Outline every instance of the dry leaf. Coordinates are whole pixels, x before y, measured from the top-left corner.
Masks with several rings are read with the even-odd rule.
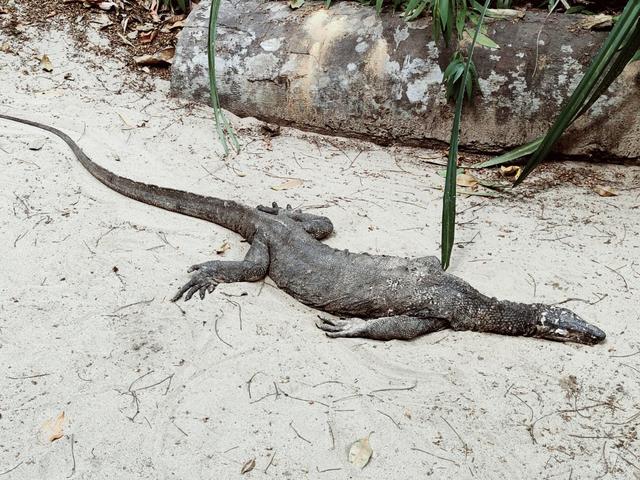
[[[405,408],[403,413],[406,418],[411,419],[412,417],[412,413],[410,409],[406,408]]]
[[[138,65],[167,66],[172,64],[175,53],[175,47],[170,47],[159,51],[151,55],[143,55],[134,57],[134,62]]]
[[[247,473],[254,469],[256,464],[255,459],[256,458],[253,458],[249,460],[242,466],[240,474],[244,474]]]
[[[603,197],[607,197],[616,196],[618,195],[618,192],[614,190],[611,187],[598,185],[594,187],[594,191],[599,195]]]
[[[280,184],[272,186],[271,189],[277,191],[286,190],[296,188],[302,186],[304,182],[303,183],[303,179],[291,178]]]
[[[225,253],[227,251],[231,249],[231,247],[227,240],[224,240],[222,244],[215,250],[216,254],[221,255]]]
[[[458,174],[456,178],[456,183],[458,186],[465,187],[473,187],[477,186],[479,182],[476,178],[471,175],[466,173],[461,173],[463,174]]]
[[[488,9],[487,14],[491,13],[492,18],[509,19],[521,19],[525,17],[525,10],[505,9]]]
[[[102,10],[109,11],[112,9],[116,9],[117,7],[115,3],[110,1],[106,1],[108,2],[100,2],[96,5]]]
[[[349,462],[358,468],[362,469],[366,466],[370,459],[372,455],[373,451],[370,445],[369,440],[369,436],[367,436],[358,440],[352,444],[349,451],[348,458]]]
[[[47,54],[43,54],[40,60],[40,64],[42,69],[46,72],[52,72],[53,70],[53,66]]]
[[[157,35],[157,30],[153,30],[149,32],[144,32],[139,35],[139,39],[140,43],[145,44],[151,43],[156,37]]]
[[[594,15],[588,16],[581,21],[577,25],[578,27],[587,30],[597,30],[608,29],[613,26],[613,18],[611,15],[603,14]]]
[[[63,427],[65,419],[64,411],[62,411],[55,419],[51,420],[47,420],[43,426],[43,430],[45,430],[47,434],[47,438],[49,442],[53,442],[59,439],[64,435],[63,431]]]
[[[508,177],[514,177],[514,181],[518,179],[522,172],[521,166],[517,166],[513,165],[514,166],[501,166],[500,168],[500,172],[503,176]]]

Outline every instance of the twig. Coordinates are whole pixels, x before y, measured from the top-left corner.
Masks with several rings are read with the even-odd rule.
[[[24,461],[20,461],[17,465],[10,469],[0,473],[0,476],[7,474],[15,470],[19,467],[24,463]]]
[[[265,467],[264,472],[266,475],[267,471],[272,464],[276,454],[276,451],[274,451],[267,466]]]
[[[230,298],[225,298],[225,300],[233,305],[238,308],[239,322],[239,329],[242,330],[242,308],[240,304],[239,303],[229,299]]]
[[[369,392],[369,396],[370,395],[374,393],[390,391],[403,391],[412,390],[417,387],[417,380],[412,386],[406,387],[396,387],[381,389],[373,390]]]
[[[145,300],[144,300],[128,304],[118,308],[112,313],[115,313],[122,310],[130,307],[133,306],[141,304],[149,304],[154,301],[155,298],[151,298],[153,299]]]
[[[312,405],[312,404],[316,403],[324,406],[328,408],[330,408],[331,407],[327,404],[317,400],[303,399],[305,398],[296,397],[285,392],[284,390],[280,389],[280,390],[284,396],[292,399],[305,402]]]
[[[214,331],[217,337],[221,342],[230,347],[233,348],[233,346],[229,343],[223,340],[220,336],[218,330],[218,322],[219,318],[217,315],[214,322]]]
[[[320,470],[316,465],[316,469],[318,473],[324,473],[334,471],[339,471],[343,469],[339,467],[333,468],[331,468]]]
[[[252,399],[251,390],[251,383],[256,376],[261,373],[264,374],[264,372],[260,371],[258,371],[252,375],[250,379],[246,382],[247,386],[248,394],[250,400]]]
[[[293,424],[292,420],[289,425],[290,427],[295,433],[298,437],[309,444],[312,444],[309,440],[300,435],[300,434],[295,428],[293,425]]]
[[[47,376],[51,375],[51,373],[46,373],[42,374],[39,374],[27,376],[18,377],[6,376],[7,379],[16,380],[20,380],[36,378]]]
[[[174,376],[174,374],[172,374],[153,384],[138,388],[135,389],[136,392],[152,388],[165,382],[168,380],[169,382],[166,389],[165,388],[165,393],[162,395],[166,395],[171,385],[172,380]]]
[[[532,407],[525,401],[516,394],[512,392],[510,394],[516,398],[525,405],[529,408],[530,412],[530,418],[529,422],[531,423],[533,420],[534,415],[534,411]]]
[[[335,448],[335,440],[332,428],[328,420],[327,423],[331,440],[332,443],[331,450],[334,450]]]
[[[391,416],[380,410],[377,410],[378,412],[391,420],[391,421],[398,429],[402,429],[401,428],[398,422],[395,421]]]
[[[620,355],[610,355],[610,358],[626,358],[634,356],[640,354],[640,350],[630,354]]]
[[[470,449],[467,444],[462,438],[459,434],[449,422],[442,416],[440,416],[440,417],[449,427],[455,434],[463,445],[463,450],[465,454],[465,459],[468,455],[468,451],[469,453]]]
[[[66,477],[68,478],[72,477],[75,473],[76,469],[76,463],[74,451],[74,434],[71,434],[70,438],[71,446],[71,454],[73,463],[71,473]]]
[[[437,455],[422,449],[416,447],[412,447],[411,450],[418,451],[439,459],[455,464],[456,466],[460,466],[457,462],[451,459]]]
[[[171,423],[184,435],[188,437],[189,435],[182,429],[172,421]]]

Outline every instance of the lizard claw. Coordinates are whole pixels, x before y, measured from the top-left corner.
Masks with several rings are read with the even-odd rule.
[[[366,330],[366,321],[360,318],[334,319],[325,318],[318,315],[318,317],[321,321],[321,323],[316,323],[317,327],[325,332],[326,335],[332,338],[345,337],[358,337],[363,336],[363,334]]]
[[[206,293],[212,293],[219,283],[213,278],[207,275],[202,272],[198,272],[192,276],[192,277],[184,286],[180,288],[176,295],[171,300],[173,303],[184,296],[184,302],[189,300],[198,292],[201,299],[205,298]]]

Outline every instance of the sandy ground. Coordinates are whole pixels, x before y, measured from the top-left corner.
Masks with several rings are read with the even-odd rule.
[[[326,338],[314,325],[315,313],[276,289],[271,282],[225,285],[205,301],[173,304],[167,300],[187,278],[186,266],[216,257],[215,250],[228,241],[224,259],[240,259],[248,247],[234,234],[212,225],[132,202],[102,187],[83,170],[63,143],[49,136],[37,152],[28,148],[45,136],[35,129],[4,121],[0,123],[0,244],[4,252],[0,280],[0,468],[3,479],[240,479],[243,463],[256,459],[248,478],[335,479],[425,478],[490,479],[559,478],[640,478],[640,451],[636,430],[640,412],[639,235],[638,228],[640,167],[567,164],[557,169],[568,177],[588,174],[619,190],[619,196],[602,198],[588,188],[536,178],[528,187],[504,198],[461,197],[457,245],[451,270],[487,293],[516,301],[563,302],[609,333],[606,344],[590,347],[447,330],[406,343]],[[354,251],[407,255],[438,254],[441,170],[423,159],[441,160],[437,152],[376,146],[286,130],[273,140],[262,135],[258,121],[236,120],[244,150],[225,161],[214,137],[210,110],[167,99],[168,82],[132,75],[116,60],[87,53],[65,34],[56,30],[24,33],[21,41],[0,31],[0,41],[10,53],[0,52],[0,111],[63,127],[99,164],[136,179],[255,204],[278,200],[331,216],[337,230],[327,243]],[[350,444],[372,432],[373,458],[361,472],[346,460]],[[302,187],[276,191],[287,177],[303,179]],[[42,72],[37,56],[48,53],[55,71]]]

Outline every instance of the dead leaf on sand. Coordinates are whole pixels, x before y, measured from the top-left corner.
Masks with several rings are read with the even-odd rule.
[[[500,169],[500,173],[505,177],[513,177],[514,181],[518,179],[522,172],[522,168],[519,166],[511,165],[513,166],[501,166]]]
[[[365,467],[368,463],[372,455],[373,451],[370,445],[369,438],[371,434],[368,436],[360,439],[354,442],[351,446],[349,451],[348,458],[349,462],[356,467],[361,469]]]
[[[245,463],[242,467],[240,473],[243,474],[247,473],[254,469],[256,464],[255,459],[254,457],[246,462]]]
[[[291,178],[282,183],[277,185],[271,186],[271,189],[276,191],[287,190],[295,188],[297,188],[303,185],[304,183],[302,179],[295,178]]]
[[[231,247],[227,240],[224,240],[222,244],[215,250],[216,254],[221,255],[225,253],[227,251],[231,249]]]
[[[43,425],[42,430],[45,434],[48,441],[53,442],[59,439],[64,435],[63,428],[65,420],[65,415],[63,410],[55,419],[51,419],[46,421]]]
[[[617,196],[618,192],[612,189],[611,187],[599,185],[596,185],[593,190],[599,195],[603,197],[608,197]]]
[[[144,66],[169,66],[172,64],[175,53],[175,47],[169,47],[150,55],[143,55],[134,57],[134,61],[137,65]]]
[[[46,72],[52,72],[53,70],[53,66],[47,54],[43,54],[41,58],[40,59],[40,64],[42,69]]]
[[[471,175],[466,173],[461,173],[463,174],[458,174],[456,178],[456,183],[458,186],[465,187],[475,187],[478,185],[479,181],[475,177]]]

